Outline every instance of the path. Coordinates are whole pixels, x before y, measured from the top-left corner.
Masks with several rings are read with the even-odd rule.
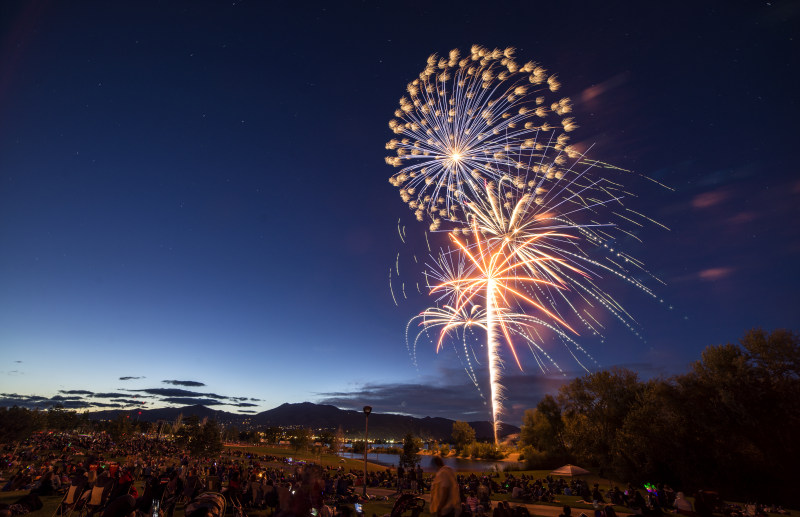
[[[509,503],[512,507],[519,506],[525,506],[531,515],[546,517],[558,517],[561,513],[563,509],[559,506],[554,506],[539,504],[534,504],[515,502],[510,501]],[[370,496],[384,497],[385,496],[393,500],[397,491],[390,489],[368,487],[367,492]],[[573,508],[573,515],[577,517],[582,513],[592,516],[593,511],[587,509]],[[426,508],[430,506],[430,493],[426,493],[421,496],[428,506]],[[628,517],[632,514],[617,511],[617,515],[624,517]],[[361,494],[362,487],[356,487],[356,493]]]

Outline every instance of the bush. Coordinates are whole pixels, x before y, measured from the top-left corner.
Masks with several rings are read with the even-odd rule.
[[[524,461],[524,470],[547,470],[556,468],[561,465],[570,462],[568,458],[536,449],[532,446],[526,446],[521,450],[520,461]]]
[[[493,444],[488,443],[474,442],[465,450],[465,455],[467,454],[472,457],[477,459],[494,460],[503,459],[506,455],[502,450],[498,448]]]

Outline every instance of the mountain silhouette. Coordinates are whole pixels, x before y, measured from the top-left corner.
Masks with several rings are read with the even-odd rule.
[[[324,405],[305,402],[301,403],[285,403],[275,408],[252,415],[246,415],[211,409],[202,405],[195,405],[180,407],[124,411],[120,410],[109,410],[88,413],[89,418],[97,420],[116,418],[120,413],[142,421],[174,421],[179,415],[213,419],[225,426],[235,425],[241,429],[255,429],[274,426],[279,427],[305,427],[317,431],[327,430],[334,431],[341,427],[347,437],[356,438],[363,437],[365,417],[362,411],[344,410],[331,405]],[[409,432],[425,440],[435,440],[446,441],[450,440],[454,420],[438,417],[434,418],[430,417],[419,418],[405,415],[373,412],[369,417],[369,436],[375,439],[400,440]],[[491,440],[493,436],[491,421],[474,421],[468,423],[476,432],[477,440]],[[500,437],[519,432],[520,428],[506,424],[501,424],[499,433]]]

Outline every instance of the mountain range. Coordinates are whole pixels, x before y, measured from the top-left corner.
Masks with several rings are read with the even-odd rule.
[[[97,420],[113,419],[122,413],[143,421],[174,421],[179,415],[213,419],[227,426],[234,425],[242,429],[255,429],[274,426],[286,428],[295,427],[306,427],[315,430],[327,430],[334,431],[341,427],[346,436],[356,438],[363,435],[365,424],[365,417],[362,411],[344,410],[331,405],[321,405],[308,402],[301,403],[285,403],[273,409],[251,415],[244,415],[211,409],[203,405],[126,411],[120,410],[109,410],[88,413],[89,418]],[[369,416],[369,437],[377,439],[400,440],[409,432],[425,440],[449,440],[452,434],[454,420],[428,417],[420,418],[405,415],[373,413]],[[476,432],[477,439],[482,440],[492,439],[492,424],[488,421],[467,422]],[[521,431],[518,427],[501,423],[499,436],[505,436]]]

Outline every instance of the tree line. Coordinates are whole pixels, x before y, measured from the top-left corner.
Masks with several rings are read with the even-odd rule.
[[[791,331],[752,329],[738,343],[707,347],[686,373],[672,377],[643,381],[631,370],[619,368],[588,374],[563,386],[555,396],[546,395],[535,408],[526,411],[521,429],[520,441],[523,455],[530,468],[548,468],[568,462],[583,463],[599,469],[602,475],[632,482],[664,482],[687,490],[710,489],[737,500],[754,500],[784,502],[796,495],[796,481],[791,474],[800,462],[800,336]]]

